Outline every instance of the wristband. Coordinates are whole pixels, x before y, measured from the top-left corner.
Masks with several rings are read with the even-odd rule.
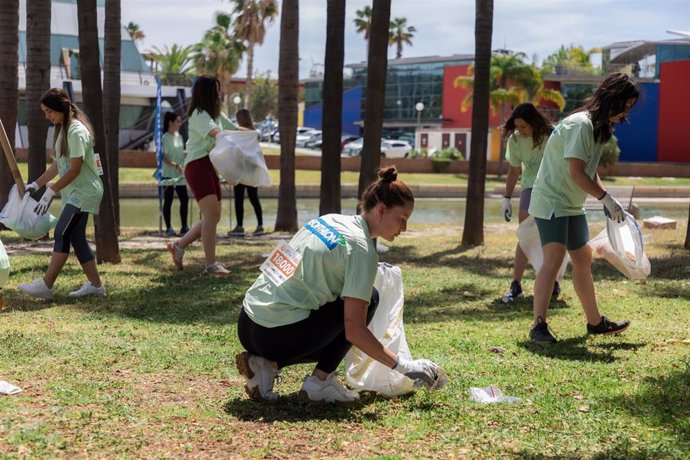
[[[395,370],[398,365],[399,365],[400,358],[398,357],[396,357],[396,360],[394,364],[391,368],[391,369]]]
[[[598,199],[599,201],[603,199],[606,195],[608,192],[604,191],[604,194],[600,197]]]

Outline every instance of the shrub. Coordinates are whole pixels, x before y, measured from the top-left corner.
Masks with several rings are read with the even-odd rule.
[[[606,167],[617,163],[620,154],[620,150],[616,136],[612,136],[610,140],[605,144],[603,148],[602,153],[599,164],[601,166]]]
[[[419,158],[427,158],[429,155],[427,148],[423,148],[419,150],[414,149],[410,151],[407,157],[412,159]]]

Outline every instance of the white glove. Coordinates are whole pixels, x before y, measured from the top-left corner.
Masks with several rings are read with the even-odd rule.
[[[424,359],[413,360],[409,360],[399,357],[398,362],[393,368],[407,377],[413,380],[416,384],[421,383],[428,389],[432,388],[436,382],[437,377],[440,371],[440,367],[432,361]]]
[[[34,209],[34,212],[38,215],[42,215],[46,213],[49,208],[52,201],[56,193],[51,187],[47,187],[46,190],[37,205]]]
[[[602,202],[604,207],[604,211],[606,216],[613,221],[617,223],[623,222],[625,219],[625,212],[621,204],[607,192],[606,192],[604,196],[598,200]]]
[[[512,211],[511,198],[509,197],[504,197],[502,203],[502,210],[504,218],[506,222],[510,222],[512,217]]]
[[[40,189],[40,187],[36,182],[32,182],[25,187],[25,192],[28,193],[32,193]]]

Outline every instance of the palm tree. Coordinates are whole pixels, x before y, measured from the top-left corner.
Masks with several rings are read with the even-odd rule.
[[[102,106],[101,70],[99,60],[99,48],[97,22],[97,11],[96,0],[77,0],[81,80],[84,109],[92,124],[95,132],[95,140],[94,151],[100,153],[107,152],[106,145]],[[104,191],[104,195],[98,217],[95,221],[95,232],[98,262],[105,262],[120,263],[120,258],[115,217],[112,205],[112,193],[109,200],[106,196],[111,188],[109,173],[102,176]],[[102,161],[107,159],[107,154],[102,156]]]
[[[277,0],[234,0],[235,4],[234,12],[235,16],[234,21],[234,29],[235,37],[246,42],[247,60],[247,77],[245,87],[244,108],[251,110],[251,91],[253,74],[254,46],[263,44],[266,32],[265,22],[272,24],[278,15],[278,7]]]
[[[345,0],[328,0],[327,17],[326,44],[323,89],[323,117],[322,121],[323,137],[321,169],[321,178],[319,214],[341,213],[341,183],[340,176],[341,170],[340,143],[342,131],[342,106],[345,24]]]
[[[181,83],[185,83],[185,76],[189,74],[193,68],[193,55],[194,45],[182,46],[174,43],[171,47],[165,46],[162,50],[154,46],[148,54],[152,60],[158,64],[156,73],[164,85],[177,85]]]
[[[281,145],[279,198],[275,230],[280,231],[296,231],[298,225],[297,216],[295,182],[295,146],[297,122],[299,55],[298,47],[299,31],[299,0],[282,0],[282,7],[279,53],[279,125]]]
[[[256,120],[261,120],[272,114],[277,113],[278,89],[278,83],[276,79],[272,78],[270,70],[263,74],[258,74],[253,83],[252,88],[252,113]]]
[[[354,21],[357,33],[364,33],[364,38],[368,43],[370,36],[370,31],[372,16],[372,10],[370,6],[366,6],[361,10],[356,10],[356,17]]]
[[[361,196],[365,188],[377,178],[377,171],[380,165],[381,149],[381,139],[383,119],[386,76],[391,0],[374,0],[373,5],[368,57],[367,79],[364,133],[364,139],[359,181],[358,196]]]
[[[18,41],[19,15],[19,5],[18,0],[6,0],[0,9],[0,118],[7,132],[7,136],[12,149],[14,149],[15,141],[15,128],[17,120],[18,102],[18,95],[17,91],[18,85]],[[8,166],[2,154],[0,173],[0,205],[4,206],[7,201],[10,187],[14,183],[12,175]]]
[[[120,235],[119,179],[119,128],[121,89],[120,77],[121,67],[121,0],[105,0],[104,56],[103,83],[103,108],[106,148],[105,154],[101,156],[101,162],[108,180],[104,182],[104,194],[100,213],[96,218],[97,225],[106,226],[114,222],[116,234]]]
[[[39,104],[40,97],[50,88],[50,70],[51,0],[28,0],[26,6],[26,32],[27,54],[26,61],[27,65],[26,74],[26,107],[29,146],[28,151],[28,178],[30,182],[38,177],[46,170],[46,140],[48,129],[48,124]]]
[[[592,54],[602,53],[600,48],[593,48],[587,51],[581,46],[571,45],[567,48],[563,45],[555,52],[550,55],[543,61],[542,70],[543,74],[561,74],[566,73],[587,74],[594,75],[599,73],[600,69],[595,68],[591,61]]]
[[[194,54],[193,59],[197,72],[215,75],[220,81],[227,98],[230,93],[230,80],[239,67],[241,55],[245,48],[241,41],[234,38],[230,33],[232,18],[227,13],[218,12],[215,16],[216,25],[206,32],[203,41],[193,46]],[[228,101],[228,111],[232,110]]]
[[[402,56],[403,44],[405,43],[412,46],[412,39],[417,29],[413,26],[407,26],[407,19],[403,17],[398,18],[394,18],[390,23],[389,47],[390,46],[396,45],[396,59],[400,59]]]
[[[688,223],[687,227],[685,243],[684,242],[684,247],[686,250],[690,250],[690,206],[689,208]]]
[[[491,43],[493,20],[493,0],[475,0],[476,9],[475,24],[475,54],[474,77],[474,100],[472,112],[472,131],[470,153],[468,187],[462,244],[472,246],[484,244],[483,223],[487,141],[489,117],[489,105],[491,57]]]
[[[139,25],[133,22],[129,22],[125,27],[126,30],[134,42],[142,41],[145,37],[145,33],[141,30]]]

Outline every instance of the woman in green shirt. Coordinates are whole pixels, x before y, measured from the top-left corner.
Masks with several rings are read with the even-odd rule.
[[[537,275],[534,288],[533,323],[529,336],[534,342],[546,344],[557,342],[547,326],[546,317],[552,287],[567,250],[571,258],[573,285],[582,306],[587,320],[586,331],[591,334],[610,334],[623,332],[630,325],[629,321],[612,321],[601,315],[598,309],[591,270],[592,259],[587,222],[583,205],[588,194],[596,197],[602,202],[607,217],[617,222],[624,220],[625,213],[620,203],[607,193],[597,173],[597,169],[604,144],[610,140],[615,124],[623,121],[639,98],[640,93],[636,83],[625,73],[613,73],[606,78],[582,107],[560,122],[549,138],[533,189],[529,213],[535,217],[544,254],[543,264]]]
[[[44,214],[48,209],[56,193],[60,192],[62,203],[62,210],[54,232],[54,248],[48,269],[44,276],[29,283],[18,285],[19,290],[29,295],[51,300],[53,286],[70,253],[70,247],[74,248],[75,253],[87,278],[80,289],[69,293],[69,297],[76,298],[87,296],[105,296],[105,288],[100,279],[94,255],[86,239],[86,228],[89,214],[97,214],[103,194],[103,188],[93,149],[94,140],[93,129],[86,115],[71,102],[67,94],[61,88],[54,88],[47,91],[42,98],[40,104],[46,117],[55,127],[53,142],[53,163],[40,177],[26,187],[27,193],[36,192],[59,174],[59,180],[47,186],[35,210],[39,214]]]
[[[161,183],[163,190],[163,215],[166,226],[166,236],[174,236],[174,231],[171,224],[171,210],[174,193],[177,193],[180,204],[179,212],[181,225],[180,236],[184,236],[189,230],[187,226],[188,202],[189,201],[183,166],[185,158],[184,141],[179,132],[181,124],[181,118],[176,112],[165,112],[162,142],[163,164],[163,177]]]
[[[506,180],[505,192],[502,204],[502,211],[506,222],[510,222],[512,215],[511,197],[519,177],[521,188],[519,204],[519,223],[523,222],[529,215],[528,210],[531,198],[532,189],[543,155],[546,142],[553,129],[550,121],[530,102],[517,105],[505,125],[505,136],[508,137],[506,157],[509,163],[509,168]],[[503,303],[510,303],[523,294],[521,281],[528,262],[527,257],[518,244],[516,245],[513,278],[509,289],[502,298]],[[552,298],[556,298],[560,292],[559,281],[555,281]]]

